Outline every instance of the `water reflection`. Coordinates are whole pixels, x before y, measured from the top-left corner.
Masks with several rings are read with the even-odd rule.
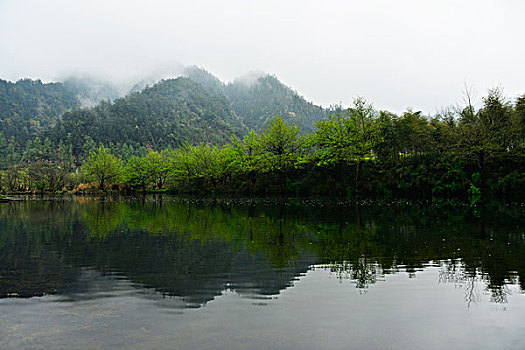
[[[172,305],[183,307],[200,307],[228,290],[253,299],[269,298],[294,285],[295,281],[312,269],[326,269],[342,281],[354,284],[362,293],[391,274],[404,273],[417,278],[418,272],[434,266],[440,269],[438,283],[451,283],[463,289],[468,307],[480,300],[480,293],[490,292],[492,302],[505,303],[511,290],[521,293],[525,288],[525,239],[522,206],[502,206],[487,208],[481,217],[467,207],[421,206],[405,203],[386,205],[352,205],[322,201],[295,201],[279,203],[261,200],[232,201],[191,200],[166,197],[149,197],[144,200],[74,198],[70,200],[33,201],[7,203],[0,205],[0,297],[27,297],[58,293],[68,300],[99,298],[130,289],[155,291],[159,295],[176,299]]]

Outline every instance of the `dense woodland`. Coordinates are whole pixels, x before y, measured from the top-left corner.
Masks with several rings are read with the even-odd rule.
[[[274,76],[248,76],[237,80],[231,83],[225,84],[209,73],[196,67],[191,67],[186,70],[188,78],[201,84],[208,89],[218,94],[226,96],[230,102],[235,113],[240,116],[248,129],[258,129],[275,116],[279,116],[285,120],[298,126],[302,132],[313,132],[315,123],[327,116],[327,112],[322,108],[306,101],[294,91],[284,85]]]
[[[51,93],[38,95],[40,99],[13,96],[12,92],[38,86],[57,91],[58,86],[29,81],[10,83],[3,89],[0,133],[1,187],[4,192],[28,191],[39,192],[108,190],[129,191],[172,191],[176,193],[266,195],[274,194],[300,196],[319,195],[355,198],[456,198],[473,202],[492,197],[515,201],[525,201],[525,95],[509,102],[498,89],[490,90],[483,99],[480,108],[475,108],[468,97],[464,106],[447,110],[430,118],[410,109],[401,115],[377,110],[363,98],[356,98],[350,108],[334,107],[328,111],[307,102],[272,76],[260,77],[250,84],[239,82],[224,84],[205,71],[193,67],[184,78],[166,80],[113,101],[103,101],[92,108],[79,108],[78,94],[65,93],[62,100]]]
[[[6,143],[9,142],[11,156],[23,145],[33,136],[43,129],[56,123],[64,112],[68,110],[78,108],[80,104],[74,93],[65,88],[61,83],[54,83],[44,84],[38,80],[35,81],[26,79],[13,83],[0,79],[0,146],[5,155],[5,151]]]

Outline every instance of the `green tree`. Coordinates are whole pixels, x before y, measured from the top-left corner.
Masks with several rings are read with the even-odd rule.
[[[507,152],[512,143],[511,116],[511,107],[504,101],[504,97],[502,93],[499,89],[491,89],[483,100],[483,105],[481,109],[476,112],[472,104],[470,96],[467,91],[466,96],[467,104],[463,109],[459,111],[459,121],[457,126],[454,130],[456,151],[459,156],[473,161],[477,164],[477,169],[480,175],[480,188],[482,201],[486,200],[486,185],[487,159],[491,158],[499,154]]]
[[[98,149],[92,152],[86,161],[83,167],[83,171],[87,178],[98,183],[101,190],[106,191],[108,185],[112,183],[116,183],[120,181],[123,173],[123,168],[122,161],[108,152],[108,151],[104,146],[100,146]]]
[[[20,189],[21,180],[20,178],[19,167],[17,166],[12,166],[8,168],[4,174],[3,179],[5,182],[4,186],[8,188],[11,191],[15,191]]]
[[[153,151],[147,154],[146,157],[147,161],[150,163],[153,174],[153,181],[156,187],[160,189],[163,187],[166,181],[169,170],[171,166],[170,159],[170,152],[167,150],[160,151],[162,152]]]
[[[364,160],[372,157],[373,150],[383,141],[384,135],[384,120],[379,118],[372,105],[367,102],[364,98],[359,97],[353,100],[353,106],[345,110],[339,108],[326,119],[317,123],[316,138],[316,142],[318,149],[318,157],[320,165],[335,164],[341,167],[343,183],[345,183],[345,170],[344,165],[348,163],[355,163],[356,168],[355,177],[355,194],[358,195],[360,186],[361,170],[361,165]]]
[[[126,174],[126,181],[132,185],[132,186],[140,186],[145,194],[146,187],[151,183],[154,183],[158,188],[162,188],[166,180],[166,177],[169,170],[170,166],[166,151],[162,152],[151,151],[146,156],[140,157],[134,156],[129,159],[125,170]]]
[[[284,176],[286,171],[294,167],[302,152],[306,137],[299,135],[300,131],[294,124],[290,124],[279,117],[274,117],[261,131],[257,138],[256,145],[256,151],[260,156],[259,166],[261,171],[266,172],[277,172],[279,177],[279,188],[281,195],[283,192]]]
[[[422,115],[420,111],[415,112],[408,110],[398,119],[395,120],[396,136],[396,141],[400,152],[410,155],[419,155],[430,152],[433,146],[433,134],[435,127]]]
[[[37,191],[42,193],[45,191],[49,191],[54,192],[62,189],[66,185],[68,174],[63,168],[54,163],[42,161],[37,161],[29,164],[28,169],[29,180],[32,188]]]
[[[154,173],[155,170],[147,157],[138,157],[134,156],[129,159],[127,164],[125,168],[125,175],[126,181],[132,186],[137,186],[141,188],[144,194],[146,192],[146,188],[153,179],[155,174]]]
[[[512,115],[511,126],[513,130],[513,141],[511,145],[512,148],[517,149],[522,152],[525,150],[525,95],[521,95],[523,96],[518,97],[515,104]]]
[[[6,161],[6,152],[8,143],[3,133],[3,132],[0,131],[0,167],[4,167],[7,165],[5,161]]]
[[[231,138],[230,143],[227,148],[225,158],[227,159],[230,172],[230,176],[240,178],[242,180],[247,179],[252,192],[255,184],[259,156],[257,153],[257,137],[253,129],[241,139],[234,134]]]

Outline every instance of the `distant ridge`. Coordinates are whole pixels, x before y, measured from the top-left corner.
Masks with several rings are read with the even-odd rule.
[[[196,66],[190,66],[168,75],[183,75],[178,78],[155,81],[153,77],[136,82],[127,92],[119,86],[99,78],[79,75],[66,77],[63,82],[43,83],[39,80],[24,79],[14,83],[0,79],[0,147],[11,147],[10,154],[22,154],[30,141],[38,144],[47,138],[55,144],[72,145],[75,155],[84,153],[86,142],[155,148],[176,147],[186,142],[195,143],[203,142],[217,144],[227,142],[233,132],[242,137],[250,129],[260,130],[273,116],[279,116],[301,128],[304,133],[313,131],[314,123],[326,116],[326,110],[307,101],[295,91],[282,83],[274,76],[262,73],[251,73],[226,84],[209,72]]]
[[[278,80],[275,76],[262,73],[253,73],[239,78],[230,83],[225,84],[206,70],[194,66],[187,69],[185,73],[189,78],[203,85],[208,89],[225,95],[232,104],[233,109],[248,129],[258,129],[265,125],[267,121],[275,116],[280,116],[286,120],[295,124],[304,132],[310,132],[314,130],[314,123],[326,116],[326,111],[321,107],[307,101],[295,91]]]

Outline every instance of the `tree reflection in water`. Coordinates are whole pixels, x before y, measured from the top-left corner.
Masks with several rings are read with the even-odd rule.
[[[272,296],[293,285],[298,278],[313,268],[326,268],[342,280],[350,280],[362,292],[379,281],[384,281],[386,275],[403,272],[412,277],[429,266],[440,267],[439,283],[451,283],[465,290],[465,301],[468,307],[480,300],[480,294],[489,290],[492,303],[506,303],[510,285],[518,286],[522,293],[525,279],[523,220],[519,207],[497,206],[485,208],[483,215],[473,215],[470,207],[416,205],[409,203],[356,205],[326,201],[213,200],[179,199],[168,197],[148,197],[141,200],[127,199],[105,200],[81,198],[67,200],[15,202],[0,205],[0,297],[71,293],[75,288],[75,281],[85,268],[95,269],[109,276],[116,272],[138,286],[150,288],[163,295],[182,297],[188,306],[201,306],[227,290],[233,290],[244,296],[260,298]]]

